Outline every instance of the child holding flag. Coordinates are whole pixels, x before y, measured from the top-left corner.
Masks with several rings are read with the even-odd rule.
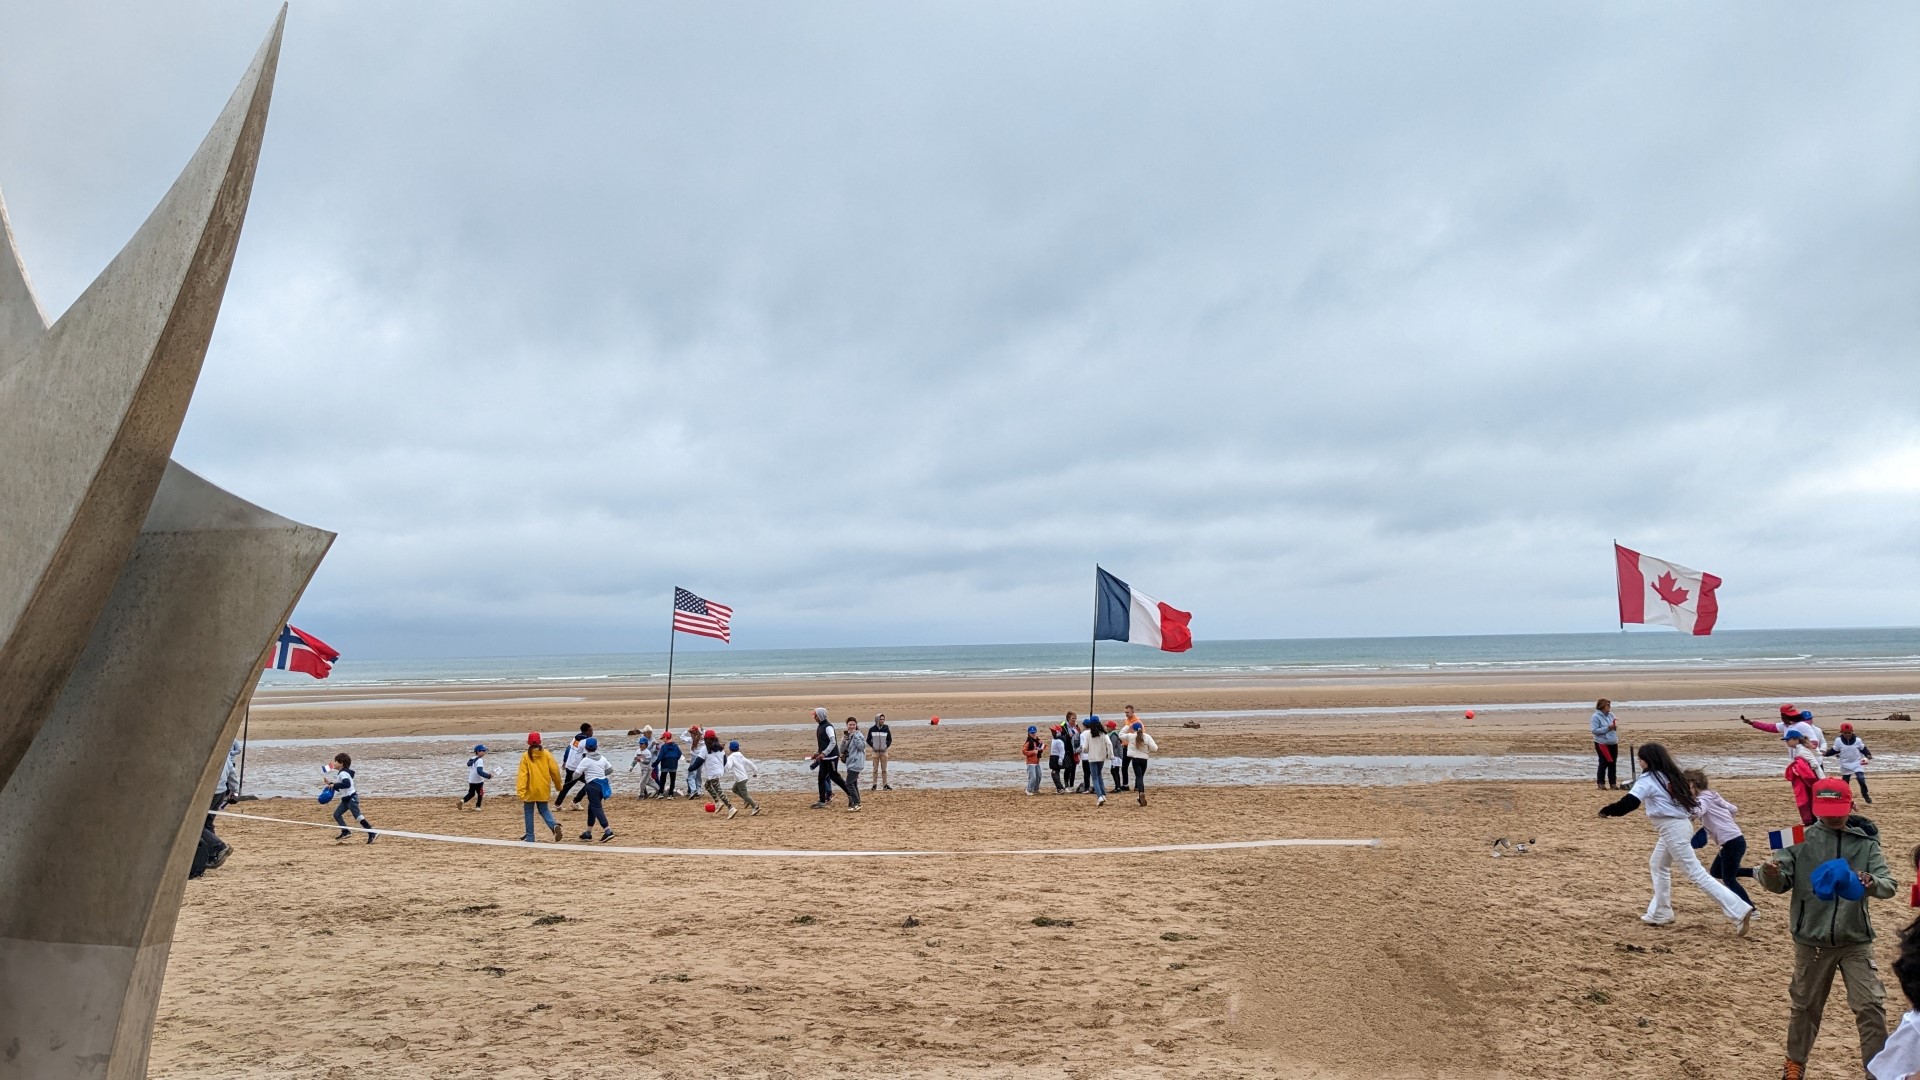
[[[352,832],[345,824],[344,817],[350,813],[364,832],[370,845],[378,834],[373,832],[370,823],[361,811],[350,754],[342,752],[335,756],[331,767],[323,765],[323,777],[328,787],[335,792],[335,808],[333,817],[340,830],[335,839],[344,840],[351,838]]]
[[[1791,926],[1795,955],[1789,994],[1791,1006],[1783,1077],[1800,1080],[1817,1035],[1834,975],[1840,973],[1856,1022],[1863,1066],[1877,1057],[1887,1041],[1883,988],[1873,958],[1874,931],[1867,910],[1867,897],[1888,898],[1894,894],[1894,883],[1872,823],[1863,818],[1851,820],[1852,789],[1841,779],[1822,779],[1815,784],[1812,794],[1814,826],[1807,829],[1804,841],[1775,853],[1757,866],[1756,881],[1773,893],[1791,892]]]

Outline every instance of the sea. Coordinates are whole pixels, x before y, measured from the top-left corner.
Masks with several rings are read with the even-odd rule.
[[[1116,642],[1099,643],[1097,661],[1100,674],[1148,673],[1261,676],[1327,674],[1397,674],[1494,673],[1503,670],[1639,671],[1759,668],[1863,670],[1920,668],[1920,627],[1893,628],[1725,630],[1704,638],[1663,631],[1560,634],[1323,638],[1199,641],[1186,653],[1172,654]],[[680,651],[674,659],[674,679],[690,681],[1062,676],[1087,672],[1092,651],[1090,642],[1028,644],[767,649],[700,648]],[[358,659],[348,655],[338,662],[324,687],[443,686],[665,680],[669,656],[663,652],[439,659]],[[267,671],[263,688],[316,688],[306,675]]]

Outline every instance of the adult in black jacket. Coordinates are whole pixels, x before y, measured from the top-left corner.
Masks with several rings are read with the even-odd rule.
[[[810,767],[817,769],[818,799],[810,808],[825,808],[830,804],[832,789],[836,785],[848,795],[850,810],[857,811],[860,805],[860,796],[857,789],[848,785],[838,768],[839,755],[837,734],[824,707],[815,708],[817,751],[810,760]]]

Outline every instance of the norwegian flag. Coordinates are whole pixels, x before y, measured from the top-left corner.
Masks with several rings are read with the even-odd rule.
[[[1715,591],[1723,582],[1717,576],[1640,554],[1615,543],[1620,624],[1658,624],[1669,625],[1697,636],[1710,635],[1717,619],[1718,607]]]
[[[316,637],[288,624],[277,639],[265,665],[266,670],[287,670],[305,673],[317,679],[326,679],[330,673],[332,663],[340,658],[339,652]]]

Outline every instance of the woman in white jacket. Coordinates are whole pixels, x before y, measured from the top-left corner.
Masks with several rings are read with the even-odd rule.
[[[1158,751],[1157,744],[1149,733],[1145,733],[1143,723],[1137,720],[1130,725],[1126,738],[1127,759],[1131,766],[1137,805],[1146,806],[1144,778],[1151,754]]]
[[[1096,806],[1104,806],[1107,797],[1106,776],[1106,763],[1111,757],[1111,745],[1097,717],[1093,717],[1081,734],[1080,750],[1091,792],[1097,796]]]

